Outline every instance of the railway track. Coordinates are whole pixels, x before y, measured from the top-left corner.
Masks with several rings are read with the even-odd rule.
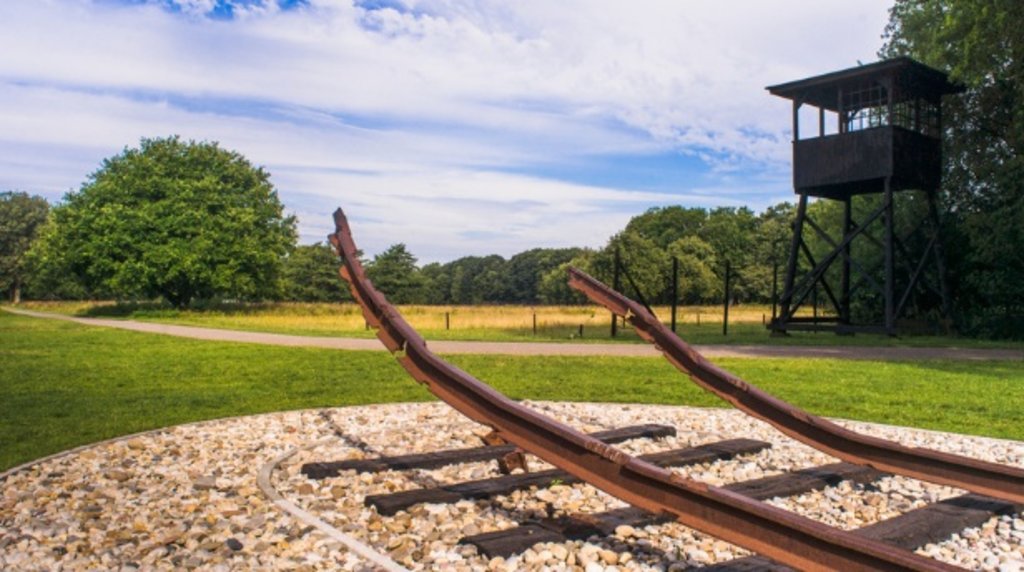
[[[544,516],[521,516],[529,511],[519,511],[518,526],[496,531],[463,535],[456,543],[473,546],[486,558],[523,556],[528,549],[541,550],[538,543],[563,543],[579,540],[608,545],[618,542],[617,532],[625,528],[659,530],[673,518],[630,507],[588,512],[560,509],[555,501]],[[401,518],[403,513],[418,513],[422,504],[451,505],[467,500],[499,508],[507,506],[509,497],[519,491],[533,494],[548,487],[569,487],[580,482],[562,470],[549,469],[513,474],[499,474],[467,481],[439,482],[407,490],[366,494],[362,502],[386,520]],[[857,529],[855,533],[911,550],[942,541],[969,528],[982,526],[992,518],[1016,513],[1021,506],[980,495],[966,494],[951,497]],[[342,461],[305,463],[300,471],[309,478],[339,486],[368,473],[392,472],[392,481],[398,475],[408,475],[411,482],[426,471],[447,469],[448,474],[468,473],[462,467],[500,459],[509,449],[503,446],[480,447]],[[849,490],[871,494],[890,474],[850,463],[841,462],[819,465],[770,476],[732,482],[723,487],[756,500],[795,499],[808,493],[848,485]],[[745,464],[773,450],[772,443],[756,439],[736,438],[693,446],[663,449],[639,456],[659,466],[704,471],[713,463]],[[675,436],[675,428],[668,425],[638,425],[592,434],[609,443],[631,442],[638,449],[659,448],[656,441]],[[707,567],[718,572],[757,570],[779,571],[792,569],[757,556],[736,559]],[[636,446],[646,440],[646,446]]]
[[[778,485],[761,483],[735,487],[715,487],[679,476],[664,467],[678,460],[626,455],[624,451],[515,402],[433,354],[424,341],[364,275],[346,218],[340,209],[335,214],[336,232],[329,237],[343,263],[341,271],[369,324],[377,329],[377,336],[412,377],[463,415],[494,430],[488,443],[505,447],[499,458],[505,463],[522,463],[526,452],[556,467],[556,480],[574,479],[585,482],[630,504],[629,511],[593,518],[564,518],[561,523],[532,523],[510,537],[466,540],[485,552],[496,546],[520,546],[539,534],[583,534],[625,519],[669,519],[748,549],[766,559],[736,566],[780,566],[803,570],[957,570],[952,566],[912,553],[910,542],[899,542],[890,532],[842,531],[763,502],[758,488]],[[584,274],[574,270],[569,282],[597,301],[628,318],[646,340],[656,343],[672,363],[700,384],[748,413],[767,421],[786,434],[844,460],[850,465],[823,467],[788,477],[806,483],[826,483],[839,478],[864,478],[889,472],[981,492],[946,510],[977,510],[978,504],[1002,511],[1017,511],[1024,500],[1024,471],[932,451],[910,449],[876,438],[859,435],[793,407],[716,368],[675,337],[642,308]],[[401,510],[416,498],[374,500],[379,510]],[[422,494],[459,495],[493,485],[474,484]],[[695,452],[674,451],[668,455],[691,455]]]

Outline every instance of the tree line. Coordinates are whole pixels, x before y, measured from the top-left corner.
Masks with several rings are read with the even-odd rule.
[[[498,255],[465,257],[446,263],[432,263],[420,266],[404,244],[396,244],[366,262],[367,272],[378,288],[400,303],[447,304],[579,304],[585,300],[567,287],[567,268],[573,265],[611,284],[617,258],[622,276],[628,275],[628,284],[650,303],[670,303],[674,293],[671,288],[674,257],[679,277],[679,301],[685,303],[713,303],[722,301],[724,265],[728,260],[738,278],[732,294],[735,301],[754,300],[765,302],[771,300],[774,265],[785,260],[794,208],[791,204],[783,203],[758,214],[745,207],[723,207],[711,209],[678,206],[656,207],[632,218],[626,227],[600,248],[531,249],[506,259]]]

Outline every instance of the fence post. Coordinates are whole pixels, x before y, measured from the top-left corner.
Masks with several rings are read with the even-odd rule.
[[[537,334],[537,317],[536,312],[534,312],[532,318],[533,324],[533,335],[536,336]]]
[[[581,339],[583,337],[584,329],[584,325],[582,324],[580,324],[578,330],[578,335]]]
[[[613,289],[617,292],[621,292],[620,273],[620,254],[618,248],[615,249],[613,264]],[[611,337],[614,338],[617,334],[617,316],[613,311],[611,314]],[[581,338],[582,336],[582,324],[581,326]]]
[[[445,314],[445,328],[446,330],[450,330],[450,313],[446,311]]]
[[[678,261],[677,257],[673,257],[672,262],[672,292],[671,315],[671,331],[676,332],[677,305],[679,296],[678,281]]]
[[[724,301],[723,324],[723,336],[728,335],[728,320],[730,300],[730,291],[731,269],[730,261],[726,261],[725,268],[725,282],[724,286],[725,292]]]
[[[777,307],[778,295],[777,291],[778,279],[778,263],[773,263],[772,301],[772,321],[774,322],[777,316]]]
[[[818,286],[816,282],[812,291],[813,320],[814,325],[817,326],[818,324]],[[818,332],[817,328],[815,327],[814,333],[817,334]]]

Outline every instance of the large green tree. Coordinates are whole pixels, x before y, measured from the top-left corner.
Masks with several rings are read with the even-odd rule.
[[[331,246],[321,243],[310,245],[299,245],[284,260],[282,275],[284,282],[284,298],[288,300],[310,302],[335,302],[352,300],[351,294],[339,274],[340,261]]]
[[[679,302],[690,303],[697,303],[721,298],[722,294],[723,284],[714,271],[718,265],[713,247],[696,235],[691,235],[677,240],[668,246],[667,253],[677,261],[679,274]]]
[[[964,318],[997,307],[1017,306],[1024,297],[1024,250],[1020,249],[1021,230],[1024,226],[1024,4],[1017,0],[897,0],[891,11],[882,56],[908,55],[950,74],[951,79],[965,85],[965,93],[945,100],[943,114],[946,131],[944,143],[944,199],[947,213],[946,242],[956,300]]]
[[[0,290],[8,293],[12,302],[16,304],[20,302],[22,289],[26,279],[26,256],[41,227],[47,218],[49,206],[46,200],[38,196],[32,196],[24,192],[2,192],[0,196]]]
[[[605,248],[595,254],[589,261],[589,270],[594,277],[614,286],[615,262],[617,257],[620,265],[620,289],[628,295],[643,299],[652,304],[664,301],[670,282],[671,260],[666,252],[645,236],[632,230],[626,229],[611,238]]]
[[[568,268],[574,267],[591,274],[596,274],[594,262],[599,253],[585,248],[570,260],[550,269],[541,276],[538,286],[538,296],[541,302],[546,304],[574,305],[587,303],[587,297],[568,286]]]
[[[281,292],[281,262],[295,244],[295,218],[287,216],[266,171],[253,165],[238,153],[220,148],[217,143],[185,141],[172,137],[159,139],[143,139],[139,148],[125,149],[121,154],[105,160],[79,191],[66,194],[64,202],[53,209],[54,229],[47,235],[42,258],[71,270],[88,289],[123,298],[145,298],[162,297],[177,307],[188,306],[193,300],[223,298],[248,300],[278,297]]]
[[[409,252],[404,244],[400,243],[391,246],[381,253],[375,256],[366,266],[366,273],[376,288],[386,295],[390,302],[398,304],[423,303],[426,292],[426,282],[416,265],[417,259]]]
[[[663,207],[652,207],[642,214],[632,218],[627,225],[626,230],[640,234],[652,241],[659,247],[664,248],[680,238],[697,235],[708,221],[709,214],[705,209],[697,207],[684,207],[675,205]]]

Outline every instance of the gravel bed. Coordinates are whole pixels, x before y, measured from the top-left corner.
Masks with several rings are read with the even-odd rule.
[[[270,485],[283,498],[347,535],[374,548],[400,565],[415,570],[686,570],[749,554],[743,550],[675,523],[637,528],[621,526],[614,535],[573,542],[541,544],[515,557],[488,559],[457,543],[462,536],[508,528],[525,519],[618,508],[623,503],[586,485],[558,485],[545,490],[521,491],[487,501],[463,501],[449,505],[419,505],[388,518],[363,505],[364,496],[497,476],[496,463],[471,463],[430,470],[390,471],[374,474],[347,473],[320,481],[309,480],[298,471],[304,462],[362,458],[476,446],[487,431],[440,403],[378,405],[269,414],[181,426],[92,447],[38,463],[7,476],[0,494],[0,570],[264,569],[271,570],[371,569],[367,561],[309,523],[286,514],[257,487],[260,469],[287,452],[299,449],[271,472]],[[787,438],[766,425],[732,410],[659,406],[533,402],[529,405],[586,432],[641,423],[664,423],[677,427],[678,436],[656,440],[636,439],[617,446],[634,455],[740,437],[766,440],[774,446],[760,453],[672,470],[710,484],[721,485],[833,462],[832,458]],[[867,486],[844,484],[826,490],[768,502],[833,526],[854,529],[964,492],[895,476]],[[1019,514],[997,518],[939,544],[924,546],[920,553],[974,570],[1024,571],[1024,517]],[[844,426],[901,442],[1024,467],[1024,443],[841,421]],[[531,458],[532,471],[549,467]]]

